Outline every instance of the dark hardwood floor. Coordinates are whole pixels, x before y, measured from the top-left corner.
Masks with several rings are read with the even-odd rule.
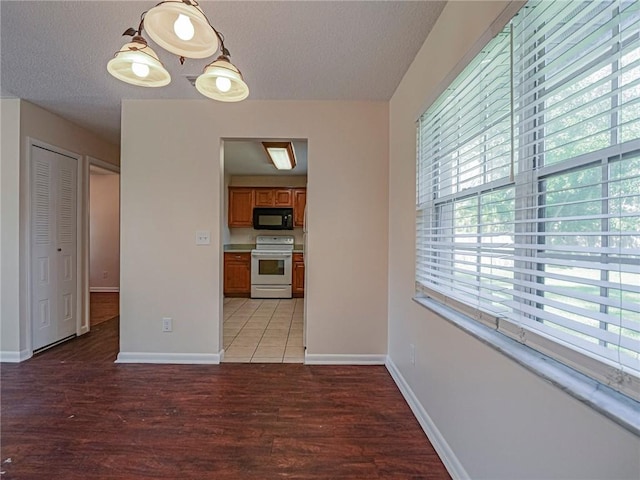
[[[111,319],[119,315],[119,292],[90,292],[90,322],[91,326],[97,325],[103,322]]]
[[[1,364],[1,478],[5,480],[54,479],[230,479],[239,480],[288,478],[295,479],[446,479],[450,478],[384,366],[307,366],[296,364],[147,365],[113,364],[118,347],[118,319],[95,326],[90,333],[44,352],[21,364]]]

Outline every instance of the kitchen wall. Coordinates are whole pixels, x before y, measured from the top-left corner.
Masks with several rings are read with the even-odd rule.
[[[28,159],[27,142],[29,137],[76,154],[84,156],[79,169],[79,175],[86,171],[87,155],[117,165],[119,164],[119,147],[108,142],[83,128],[26,101],[13,99],[1,99],[2,123],[2,218],[2,256],[1,280],[3,295],[0,321],[2,337],[1,345],[3,358],[18,359],[27,355],[27,300],[26,293],[28,289],[26,273],[27,243],[24,234],[26,226],[25,198],[26,192],[25,186],[28,179],[26,175],[26,163]],[[17,287],[13,285],[19,280],[19,296]],[[18,224],[16,224],[16,209],[18,209]],[[20,176],[16,184],[16,175]],[[16,158],[16,147],[19,153]]]
[[[229,198],[228,193],[223,196],[223,201],[222,214],[223,220],[221,228],[221,242],[224,246],[231,243],[231,234],[230,229],[228,226],[228,218]],[[223,191],[228,192],[228,187],[230,183],[231,179],[231,175],[225,172],[223,176]]]
[[[307,175],[265,175],[263,176],[235,175],[231,177],[230,186],[254,186],[275,187],[279,186],[288,187],[306,187],[307,183]]]
[[[234,244],[255,244],[256,235],[286,235],[293,236],[295,245],[301,246],[303,243],[303,229],[300,227],[296,227],[292,230],[255,230],[252,228],[230,228],[230,238],[229,243]]]
[[[415,121],[446,84],[444,80],[452,70],[459,70],[491,37],[487,32],[509,2],[448,2],[435,27],[427,39],[390,102],[389,239],[389,355],[412,392],[437,435],[431,435],[449,448],[448,462],[471,479],[613,479],[640,478],[640,439],[606,418],[411,300],[414,293],[415,229]],[[409,344],[415,345],[415,366],[410,361]],[[502,27],[505,19],[492,30]]]
[[[221,141],[231,138],[308,138],[308,175],[307,205],[310,224],[307,255],[307,352],[321,359],[347,359],[354,361],[373,358],[383,361],[387,345],[387,318],[388,104],[384,102],[341,102],[247,101],[237,104],[224,104],[207,100],[181,101],[123,100],[122,117],[123,129],[121,183],[122,218],[121,223],[121,289],[128,294],[121,299],[121,336],[119,361],[141,360],[158,361],[215,361],[221,349],[222,245],[223,204],[226,193],[220,155]],[[211,230],[213,242],[208,246],[195,246],[195,230]],[[173,333],[161,333],[162,316],[173,317]]]
[[[118,174],[100,174],[90,173],[90,234],[89,238],[90,248],[90,264],[89,281],[90,291],[119,292],[120,264],[120,258],[119,237],[120,233],[119,216],[119,183],[120,179]]]

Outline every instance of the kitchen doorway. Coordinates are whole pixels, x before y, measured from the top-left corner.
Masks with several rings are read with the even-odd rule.
[[[305,259],[306,227],[305,223],[307,172],[307,141],[296,139],[225,139],[222,146],[223,186],[221,241],[223,248],[223,288],[221,342],[224,353],[223,362],[236,363],[304,363],[305,341]],[[293,152],[295,159],[293,168],[277,169],[266,148],[274,145],[279,148],[282,155]]]

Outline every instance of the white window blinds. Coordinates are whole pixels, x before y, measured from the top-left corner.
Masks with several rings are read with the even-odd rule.
[[[630,396],[640,398],[640,2],[616,0],[593,2],[531,1],[480,53],[420,119],[418,131],[416,284],[418,291],[447,303],[524,343],[553,356]]]

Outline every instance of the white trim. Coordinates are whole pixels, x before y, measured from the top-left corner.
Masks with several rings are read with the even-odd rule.
[[[95,293],[118,293],[119,291],[119,287],[90,287],[89,291]]]
[[[116,173],[120,173],[120,165],[115,165],[88,155],[87,154],[87,158],[89,165],[95,165],[102,168]]]
[[[0,362],[13,363],[19,363],[32,357],[33,355],[31,351],[27,350],[23,350],[21,351],[0,351]]]
[[[216,354],[208,354],[204,353],[200,354],[184,353],[163,353],[141,352],[120,352],[115,363],[142,363],[165,364],[219,364],[224,354],[223,350]]]
[[[384,365],[386,361],[386,355],[366,354],[313,354],[305,353],[305,359],[304,363],[310,365]]]
[[[470,479],[470,477],[457,457],[455,453],[435,424],[391,358],[387,355],[386,367],[425,433],[439,456],[445,467],[453,479]]]

